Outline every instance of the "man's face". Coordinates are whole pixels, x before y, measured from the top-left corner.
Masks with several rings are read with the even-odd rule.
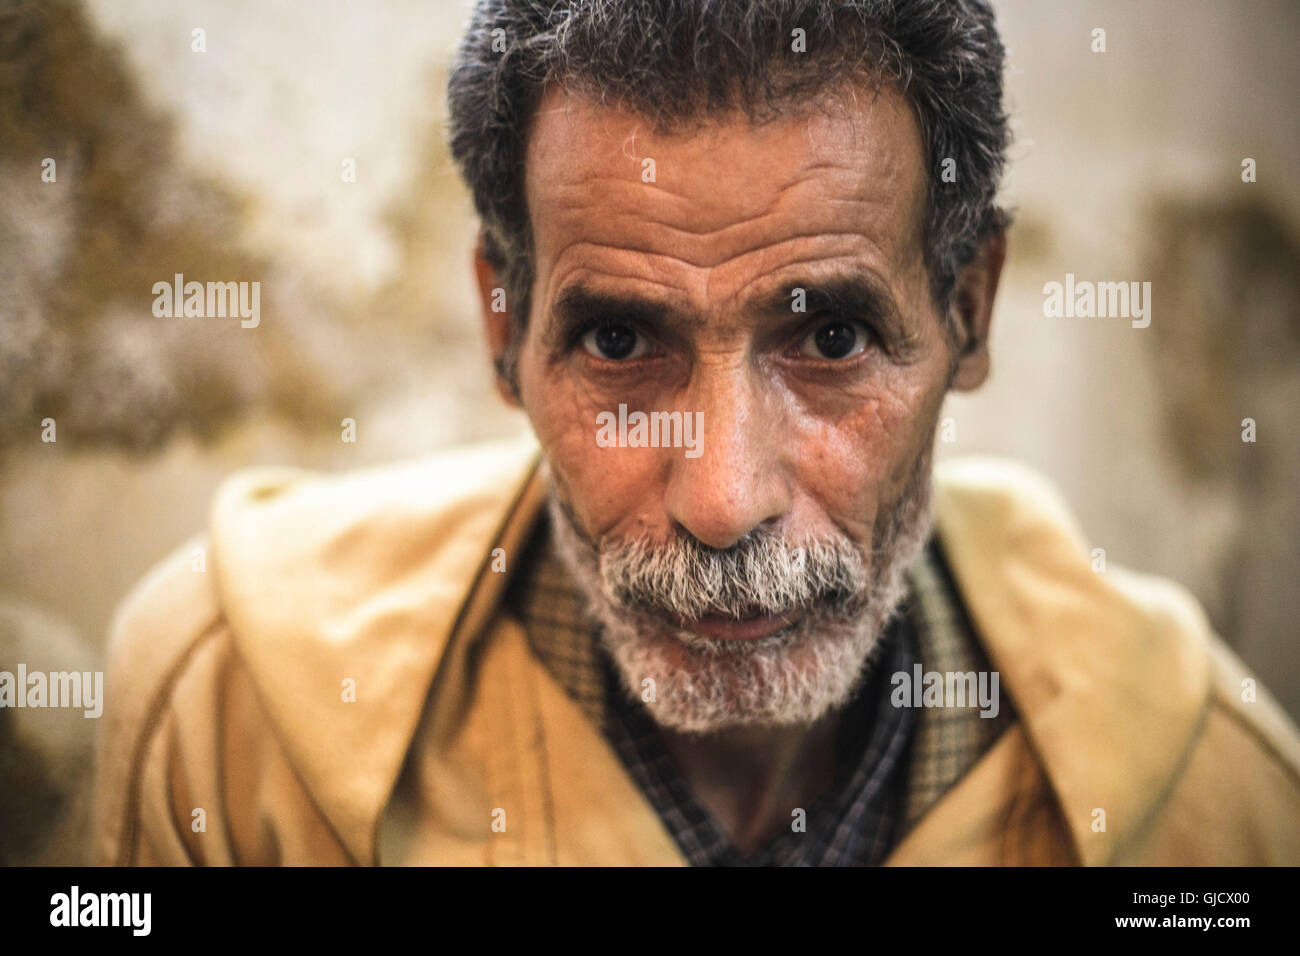
[[[532,305],[518,361],[519,396],[548,459],[572,547],[612,554],[586,582],[613,615],[638,632],[622,636],[643,646],[620,657],[626,681],[639,688],[647,668],[669,681],[711,668],[707,714],[668,716],[668,722],[700,729],[732,723],[808,719],[844,697],[854,675],[816,675],[817,667],[858,668],[888,609],[875,608],[845,652],[829,662],[814,646],[821,633],[863,618],[864,606],[828,594],[803,593],[805,606],[780,609],[776,598],[745,603],[734,590],[682,601],[683,583],[705,558],[729,573],[747,568],[753,590],[806,570],[804,554],[785,562],[778,552],[798,549],[827,560],[827,574],[850,574],[850,547],[871,585],[914,555],[923,531],[931,440],[950,372],[951,352],[924,263],[925,162],[919,127],[903,96],[888,87],[877,96],[846,90],[837,111],[782,119],[756,128],[739,115],[675,134],[656,135],[640,117],[553,88],[543,99],[533,125],[526,158],[526,187],[536,255]],[[679,412],[703,424],[697,451],[681,447],[619,447],[597,441],[599,417],[622,406],[629,412]],[[742,673],[733,668],[761,654],[773,695],[799,676],[828,687],[801,687],[802,705],[754,699],[758,668]],[[642,570],[658,549],[671,549],[677,560],[640,575],[642,590],[619,594],[611,582]]]

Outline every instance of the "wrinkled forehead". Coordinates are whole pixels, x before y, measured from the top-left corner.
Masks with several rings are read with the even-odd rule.
[[[718,115],[666,130],[634,112],[555,87],[547,90],[533,119],[526,156],[525,184],[539,273],[565,256],[599,253],[601,249],[632,249],[708,270],[753,253],[774,252],[784,243],[791,254],[807,255],[807,244],[820,242],[836,255],[863,254],[883,273],[914,268],[921,257],[926,186],[924,148],[915,114],[903,94],[887,85],[878,89],[848,86],[820,100],[817,105],[757,125],[741,113]]]

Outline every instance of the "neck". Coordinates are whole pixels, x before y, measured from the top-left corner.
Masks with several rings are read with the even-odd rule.
[[[660,728],[660,737],[689,787],[721,823],[739,854],[748,854],[791,825],[795,808],[805,809],[833,784],[836,765],[836,737],[841,715],[836,710],[812,724],[784,727],[734,727],[699,736]]]

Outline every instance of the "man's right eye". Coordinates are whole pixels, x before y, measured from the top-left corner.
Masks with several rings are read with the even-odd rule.
[[[625,323],[610,322],[598,325],[587,331],[580,339],[585,350],[593,356],[611,361],[620,361],[640,357],[648,352],[648,344],[644,336]]]

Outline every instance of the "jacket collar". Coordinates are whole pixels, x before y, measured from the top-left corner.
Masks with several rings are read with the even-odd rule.
[[[495,546],[514,556],[542,500],[532,437],[444,454],[405,464],[329,477],[284,469],[257,470],[236,476],[217,493],[212,520],[213,561],[222,605],[236,646],[288,758],[316,803],[357,863],[375,862],[379,818],[399,772],[443,650],[454,632],[497,596],[506,576],[489,570]]]
[[[236,476],[218,493],[212,521],[213,557],[222,603],[238,649],[288,756],[321,810],[358,863],[376,859],[376,828],[409,746],[443,650],[456,633],[478,633],[490,619],[508,576],[490,570],[495,547],[516,556],[546,497],[532,436],[401,465],[325,478],[296,470],[261,470]],[[1191,744],[1209,692],[1204,618],[1179,588],[1119,571],[1094,572],[1078,531],[1054,492],[1029,471],[1002,461],[969,458],[936,469],[936,521],[950,566],[982,642],[1060,803],[1080,862],[1102,864],[1145,824]],[[951,833],[922,819],[908,840],[938,859]],[[1106,830],[1093,831],[1096,809],[1106,812]]]

